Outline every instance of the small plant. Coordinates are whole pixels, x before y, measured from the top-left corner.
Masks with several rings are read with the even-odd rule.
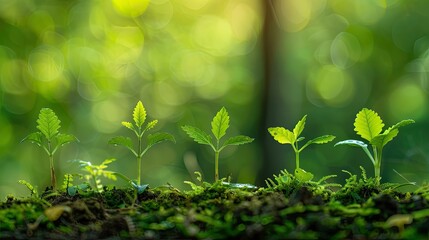
[[[312,144],[322,144],[327,143],[333,140],[336,137],[332,135],[324,135],[313,139],[308,141],[300,148],[298,143],[306,138],[300,136],[304,129],[307,115],[305,115],[296,125],[292,131],[288,130],[283,127],[272,127],[267,130],[274,138],[278,142],[282,144],[290,144],[292,147],[295,153],[296,167],[294,172],[296,177],[301,181],[310,181],[313,177],[312,173],[307,172],[300,168],[300,152],[304,150],[307,147]]]
[[[108,166],[108,164],[112,163],[116,159],[106,159],[99,165],[93,165],[91,162],[87,161],[79,161],[80,165],[81,166],[83,171],[89,173],[83,176],[89,181],[92,181],[94,185],[94,189],[100,194],[103,190],[103,186],[99,177],[102,176],[109,179],[113,180],[117,180],[115,172],[111,171],[105,170]]]
[[[335,146],[340,145],[348,145],[357,147],[361,147],[367,155],[373,164],[376,181],[379,183],[380,179],[380,173],[382,157],[382,151],[385,145],[390,142],[393,138],[397,136],[399,132],[398,128],[415,122],[411,119],[401,121],[387,129],[382,133],[382,130],[385,125],[379,115],[374,111],[370,109],[364,108],[356,115],[354,124],[355,128],[354,129],[356,133],[369,142],[372,146],[372,155],[368,148],[368,145],[361,141],[357,140],[349,140],[341,141],[335,144]]]
[[[219,173],[218,169],[219,157],[220,153],[225,147],[235,145],[240,145],[252,142],[254,139],[247,136],[241,135],[229,138],[221,144],[220,139],[225,135],[228,128],[230,119],[227,111],[223,106],[217,113],[213,119],[211,123],[212,128],[211,130],[216,140],[213,142],[211,136],[197,127],[190,126],[186,125],[181,128],[196,142],[205,145],[209,145],[215,153],[215,181],[219,181]]]
[[[20,142],[29,141],[34,143],[43,148],[48,155],[50,164],[51,185],[55,191],[56,188],[56,179],[54,165],[54,155],[60,147],[66,144],[78,140],[75,136],[67,134],[63,134],[59,133],[60,125],[61,122],[56,115],[54,111],[48,108],[42,108],[39,115],[37,122],[38,123],[37,128],[40,132],[35,132],[30,134]]]
[[[175,138],[171,134],[165,133],[159,133],[149,134],[147,138],[147,144],[145,148],[143,148],[143,135],[149,130],[155,127],[158,121],[159,120],[154,120],[150,122],[143,128],[143,124],[145,123],[146,119],[146,111],[141,101],[139,101],[133,111],[133,116],[134,124],[130,122],[122,122],[122,125],[134,132],[137,138],[137,147],[135,148],[132,140],[128,137],[120,136],[110,139],[108,143],[110,144],[123,146],[130,150],[137,159],[137,185],[140,186],[141,182],[141,163],[143,155],[152,147],[157,144],[167,140],[170,141],[175,142]]]

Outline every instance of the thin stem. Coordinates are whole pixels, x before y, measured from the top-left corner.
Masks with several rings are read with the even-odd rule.
[[[220,152],[219,151],[215,151],[215,182],[219,180],[219,170],[218,172],[219,154]]]
[[[51,184],[51,185],[55,191],[56,189],[56,179],[54,166],[53,153],[51,151],[51,143],[52,142],[48,141],[48,150],[50,165]]]
[[[300,168],[299,163],[300,159],[299,155],[299,151],[297,151],[295,152],[296,160],[296,169],[299,169]]]
[[[141,183],[141,168],[142,152],[142,134],[139,134],[138,139],[138,153],[137,158],[138,172],[137,181],[137,185],[140,185]]]

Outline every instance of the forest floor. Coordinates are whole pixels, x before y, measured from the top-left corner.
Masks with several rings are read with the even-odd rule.
[[[267,188],[255,188],[250,185],[225,184],[220,181],[213,184],[205,182],[191,183],[192,190],[183,192],[171,186],[148,188],[143,192],[138,194],[134,189],[106,189],[100,193],[92,191],[84,191],[74,194],[45,192],[40,196],[32,196],[20,199],[10,196],[0,204],[0,239],[7,239],[429,239],[429,186],[423,186],[412,192],[397,192],[398,184],[379,184],[372,178],[351,176],[342,187],[325,182],[300,182],[289,175],[278,175]]]

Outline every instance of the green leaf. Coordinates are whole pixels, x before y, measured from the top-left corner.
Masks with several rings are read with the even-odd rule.
[[[58,134],[56,137],[57,145],[62,146],[66,144],[71,142],[78,141],[78,140],[75,136],[68,134]]]
[[[333,146],[342,145],[347,145],[356,147],[367,148],[367,144],[364,143],[364,142],[357,140],[345,140],[343,141],[338,142]]]
[[[411,119],[406,119],[408,120],[403,120],[392,126],[387,130],[392,129],[399,129],[397,128],[402,127],[410,124],[415,123],[415,121]]]
[[[306,121],[306,119],[307,115],[305,115],[296,125],[293,130],[294,136],[295,134],[295,138],[298,138],[300,134],[301,134],[304,129]]]
[[[135,131],[133,124],[130,122],[122,121],[124,122],[121,122],[122,125],[131,130]]]
[[[390,130],[390,127],[389,129],[385,131],[385,133],[379,135],[373,138],[370,143],[375,146],[378,147],[382,148],[395,137],[398,135],[399,131],[398,129],[394,129]]]
[[[376,136],[380,134],[384,125],[383,121],[375,111],[365,108],[363,108],[357,115],[354,124],[355,128],[354,129],[358,135],[367,140],[370,141]]]
[[[251,143],[254,139],[247,136],[241,135],[233,137],[232,137],[226,140],[223,144],[223,145],[221,149],[227,146],[236,145],[240,145],[244,144]]]
[[[198,128],[192,126],[184,125],[186,126],[182,126],[182,128],[188,135],[190,137],[196,142],[202,144],[209,145],[213,147],[214,147],[212,143],[211,136],[206,133]]]
[[[224,107],[222,107],[213,119],[211,123],[212,128],[212,132],[218,141],[219,140],[226,134],[226,131],[229,127],[229,118],[228,113]]]
[[[156,133],[148,135],[148,142],[147,149],[148,149],[154,145],[155,145],[164,141],[171,141],[175,143],[176,142],[174,137],[171,134],[167,133]]]
[[[308,141],[305,145],[316,144],[322,144],[327,143],[335,139],[336,137],[332,135],[324,135],[319,137],[318,137],[314,139]]]
[[[301,182],[307,182],[312,180],[314,176],[312,173],[308,172],[307,172],[304,170],[300,168],[296,168],[294,174],[295,172],[295,177]]]
[[[289,130],[282,127],[273,127],[268,129],[269,133],[273,136],[275,140],[282,144],[294,144],[296,140],[294,133]]]
[[[150,122],[146,125],[144,132],[145,131],[152,129],[154,127],[155,127],[158,122],[158,120],[154,120]]]
[[[61,121],[58,118],[54,112],[54,111],[48,108],[42,108],[39,114],[39,117],[37,121],[38,125],[37,127],[46,138],[49,142],[50,141],[54,138],[53,137],[57,135],[59,130]]]
[[[112,144],[116,146],[119,145],[127,148],[135,154],[133,155],[137,155],[134,150],[133,147],[133,143],[131,139],[132,138],[122,136],[118,136],[118,137],[111,138],[108,142],[110,144]]]
[[[38,145],[39,146],[43,145],[42,144],[42,133],[40,132],[36,132],[32,133],[27,136],[22,140],[21,141],[21,142],[28,141],[29,141]]]
[[[146,119],[146,112],[144,107],[141,101],[139,101],[134,109],[133,114],[133,119],[137,127],[140,129],[144,123]]]

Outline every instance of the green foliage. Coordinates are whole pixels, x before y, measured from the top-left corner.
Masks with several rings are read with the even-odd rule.
[[[322,144],[327,143],[333,140],[336,137],[332,135],[324,135],[313,139],[308,141],[300,148],[298,143],[306,138],[300,136],[303,131],[305,127],[306,120],[307,114],[294,126],[293,132],[283,127],[272,127],[267,130],[273,137],[276,141],[282,144],[290,144],[295,152],[296,167],[294,173],[298,180],[303,181],[309,181],[313,178],[313,174],[307,172],[300,168],[300,163],[299,165],[300,158],[299,154],[307,147],[312,144]]]
[[[136,157],[137,161],[137,166],[138,170],[137,177],[137,185],[140,186],[141,182],[141,163],[143,155],[152,147],[157,144],[166,141],[170,141],[175,142],[175,138],[171,134],[165,133],[156,133],[148,135],[147,139],[147,143],[145,148],[143,148],[143,135],[149,130],[155,127],[158,121],[154,120],[150,122],[143,128],[147,116],[146,111],[141,101],[139,101],[135,107],[132,115],[134,123],[124,121],[122,124],[125,127],[129,129],[136,135],[137,139],[137,146],[135,147],[133,142],[131,138],[123,136],[114,137],[107,142],[116,146],[119,145],[124,147],[128,149]]]
[[[99,177],[102,176],[109,179],[113,180],[117,180],[115,172],[107,170],[106,169],[110,163],[114,162],[116,160],[114,159],[106,159],[99,165],[93,165],[91,162],[87,161],[79,161],[82,170],[89,173],[83,176],[89,181],[93,180],[92,181],[94,185],[93,187],[97,192],[101,193],[103,190],[103,186]]]
[[[374,111],[370,109],[364,108],[356,115],[354,124],[355,128],[354,129],[356,133],[366,140],[371,144],[372,148],[372,155],[367,144],[361,141],[357,140],[347,140],[341,141],[335,144],[335,146],[340,145],[347,145],[357,147],[361,147],[370,159],[374,166],[374,170],[376,181],[379,182],[381,178],[380,173],[382,157],[382,151],[385,145],[391,141],[398,135],[400,127],[408,125],[415,122],[411,119],[401,121],[382,132],[385,125],[379,115]]]
[[[61,147],[66,144],[71,142],[78,141],[76,137],[72,135],[59,133],[60,125],[61,122],[56,115],[54,111],[48,108],[42,108],[40,111],[39,116],[37,120],[37,128],[40,132],[35,132],[30,134],[20,142],[29,141],[34,143],[40,147],[45,150],[49,157],[50,164],[51,182],[52,187],[56,190],[56,178],[55,173],[53,156],[57,151]]]
[[[215,153],[215,181],[219,180],[218,164],[219,158],[220,153],[225,147],[235,145],[240,145],[250,143],[255,139],[242,135],[231,137],[222,143],[220,141],[223,136],[225,136],[226,132],[229,127],[229,123],[230,119],[227,111],[223,106],[217,113],[213,119],[211,123],[212,128],[211,129],[212,133],[216,140],[217,141],[212,140],[211,136],[202,130],[196,127],[186,125],[182,127],[183,131],[196,142],[204,145],[208,145],[212,148]]]
[[[37,198],[39,197],[38,193],[37,188],[36,189],[33,185],[28,182],[24,180],[19,180],[18,183],[23,185],[30,191],[30,195]]]

